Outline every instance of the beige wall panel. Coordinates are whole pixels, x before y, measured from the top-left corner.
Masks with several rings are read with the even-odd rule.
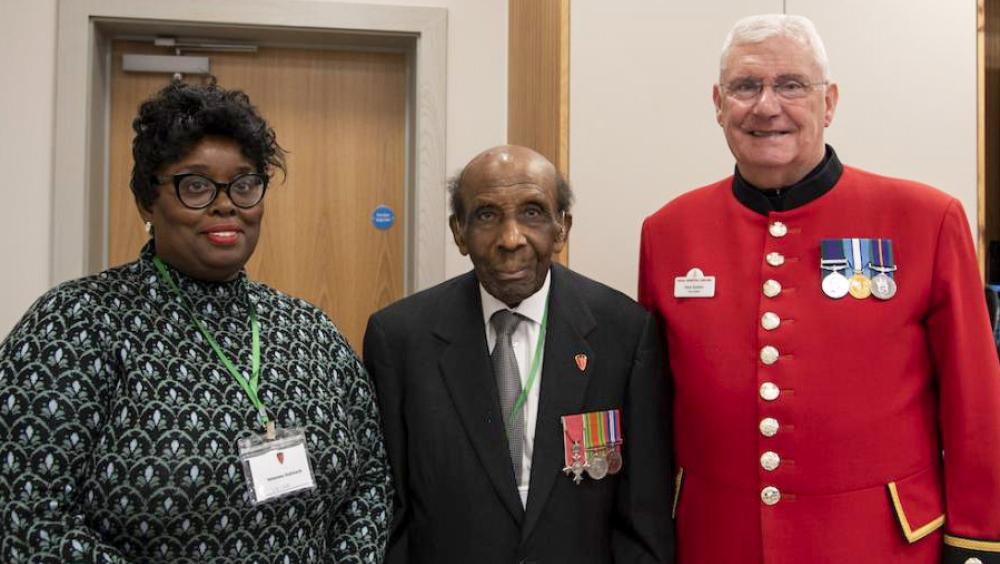
[[[781,0],[727,0],[720,2],[669,2],[646,0],[615,3],[595,0],[575,0],[572,5],[571,28],[570,117],[570,157],[577,200],[572,235],[572,267],[635,297],[636,290],[639,234],[642,220],[672,198],[692,188],[717,180],[732,172],[733,161],[715,119],[710,90],[717,79],[719,56],[725,34],[737,18],[756,13],[781,12]]]
[[[0,183],[0,294],[0,339],[4,337],[24,312],[49,285],[50,213],[51,204],[56,4],[54,0],[0,0],[0,19],[4,29],[0,36],[0,65],[10,77],[0,89],[0,170],[4,171],[4,182]]]
[[[971,228],[976,232],[978,210],[977,183],[976,0],[918,0],[883,2],[844,0],[832,3],[820,0],[787,0],[788,12],[807,16],[815,22],[826,43],[834,79],[840,84],[840,105],[827,137],[845,163],[883,174],[917,180],[934,186],[958,198],[964,206]]]

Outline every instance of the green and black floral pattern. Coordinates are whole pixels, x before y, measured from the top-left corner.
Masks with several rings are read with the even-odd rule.
[[[158,277],[150,244],[137,262],[64,284],[46,293],[32,307],[0,347],[0,562],[379,562],[389,521],[390,484],[372,388],[362,365],[331,321],[317,308],[244,277],[225,283],[202,283],[171,270],[193,310],[244,375],[250,371],[251,342],[247,300],[254,302],[262,331],[261,398],[280,427],[304,429],[318,489],[252,506],[235,446],[238,438],[261,431],[253,406],[192,323],[177,297]]]

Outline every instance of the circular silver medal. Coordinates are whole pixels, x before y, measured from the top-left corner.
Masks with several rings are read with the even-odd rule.
[[[849,280],[842,274],[838,271],[832,271],[822,279],[822,291],[829,297],[835,299],[839,299],[844,297],[848,294],[850,286]]]
[[[896,294],[897,286],[893,278],[892,278],[883,272],[876,275],[871,279],[871,292],[874,297],[883,300],[887,300],[891,298]]]
[[[608,462],[604,457],[603,453],[595,453],[595,455],[588,460],[588,464],[585,468],[588,474],[592,479],[599,480],[605,477],[608,472]]]

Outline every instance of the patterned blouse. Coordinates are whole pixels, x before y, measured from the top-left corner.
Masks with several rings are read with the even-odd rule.
[[[391,487],[372,387],[363,367],[337,329],[319,309],[241,276],[232,282],[212,283],[195,280],[170,269],[189,305],[246,379],[252,362],[248,299],[255,304],[261,335],[260,398],[279,427],[303,429],[317,488],[253,505],[237,451],[237,439],[262,432],[256,411],[244,392],[211,349],[172,290],[158,276],[150,243],[136,262],[58,286],[39,298],[0,347],[0,562],[379,562],[387,536]]]

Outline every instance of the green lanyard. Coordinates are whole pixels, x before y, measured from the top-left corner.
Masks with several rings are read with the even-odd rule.
[[[228,357],[185,301],[182,293],[170,275],[161,259],[157,255],[153,261],[162,279],[169,285],[180,301],[182,306],[191,318],[196,327],[208,342],[219,359],[244,391],[251,402],[257,410],[259,418],[269,436],[274,434],[274,425],[267,416],[266,409],[258,394],[260,371],[260,343],[259,326],[254,305],[248,299],[250,314],[250,320],[252,331],[252,368],[251,379],[247,381]]]
[[[523,387],[512,408],[510,422],[514,421],[516,417],[520,415],[527,397],[534,385],[540,368],[540,360],[547,328],[548,301],[546,301],[538,337],[536,341],[529,377],[526,386]],[[511,429],[507,427],[506,431],[509,438]]]

